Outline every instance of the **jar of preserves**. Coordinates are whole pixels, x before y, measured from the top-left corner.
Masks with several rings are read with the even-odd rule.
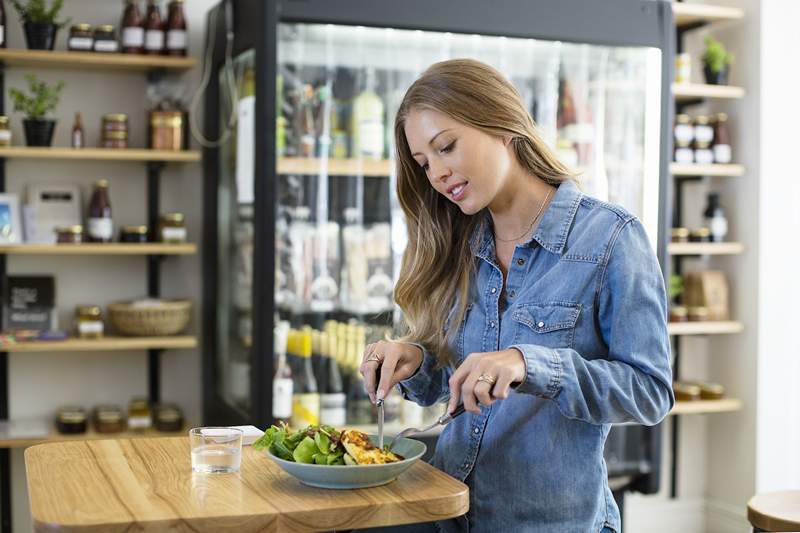
[[[695,384],[675,382],[677,383],[673,383],[673,390],[676,401],[693,401],[700,400],[701,388]]]
[[[83,226],[79,225],[73,225],[75,226],[59,227],[55,228],[56,236],[57,234],[56,241],[59,244],[78,244],[83,242]]]
[[[128,116],[123,113],[110,113],[112,114],[107,114],[102,117],[102,129],[103,133],[110,132],[128,132]]]
[[[9,127],[9,121],[8,117],[4,115],[0,115],[0,147],[7,147],[11,145],[11,131]]]
[[[187,26],[183,6],[183,0],[173,0],[169,3],[168,10],[168,14],[166,38],[166,51],[167,55],[176,56],[187,56]]]
[[[688,320],[692,322],[700,322],[708,320],[708,308],[704,306],[692,306],[688,308]]]
[[[121,32],[122,48],[122,53],[139,54],[144,52],[145,32],[143,22],[138,6],[138,0],[127,0],[122,19],[122,28]]]
[[[68,49],[71,51],[81,51],[88,52],[93,50],[94,44],[94,38],[91,25],[86,23],[82,23],[71,26],[70,33],[68,40]]]
[[[671,242],[678,243],[682,243],[689,242],[690,233],[688,229],[684,227],[679,227],[671,229]]]
[[[118,433],[124,431],[125,427],[125,421],[123,412],[119,407],[110,405],[102,405],[95,408],[93,419],[94,429],[99,433]]]
[[[175,404],[165,403],[163,404],[158,404],[154,410],[155,417],[154,422],[154,426],[158,431],[167,432],[180,432],[183,428],[183,416],[181,411]]]
[[[81,305],[76,307],[75,316],[75,330],[76,336],[82,339],[97,339],[103,337],[104,327],[101,308],[95,305]]]
[[[78,434],[85,433],[87,429],[87,416],[85,410],[79,406],[64,406],[59,409],[56,416],[56,428],[59,433],[64,434]]]
[[[185,219],[183,213],[169,213],[161,216],[159,220],[158,231],[158,238],[160,242],[174,244],[181,244],[187,242],[187,231],[185,225]]]
[[[709,228],[704,227],[702,228],[698,228],[691,230],[689,237],[689,242],[709,242],[711,234]]]
[[[691,73],[691,55],[688,53],[680,53],[675,56],[675,83],[687,83],[690,81]]]
[[[706,382],[702,382],[697,384],[700,388],[700,395],[701,399],[706,400],[719,400],[725,397],[725,389],[723,385],[716,383]]]
[[[684,322],[688,321],[688,309],[684,306],[679,305],[675,305],[670,308],[669,319],[670,322]]]
[[[132,398],[129,404],[128,413],[128,428],[133,431],[143,431],[152,427],[152,417],[149,402],[146,398]]]
[[[148,242],[148,226],[140,225],[138,226],[125,226],[121,228],[120,235],[120,242],[125,243],[144,243]]]
[[[108,53],[114,53],[118,52],[119,48],[116,35],[115,27],[112,25],[98,25],[94,31],[94,44],[93,49],[95,52]]]
[[[182,150],[184,142],[184,115],[182,111],[164,111],[159,110],[150,112],[150,147],[155,150]]]
[[[106,132],[100,146],[104,148],[113,149],[127,149],[129,146],[127,132]]]

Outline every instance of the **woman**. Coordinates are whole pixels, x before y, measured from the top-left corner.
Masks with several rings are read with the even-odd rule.
[[[462,402],[468,412],[447,425],[439,440],[433,464],[470,486],[470,511],[463,517],[438,524],[443,531],[561,533],[620,532],[620,514],[608,486],[602,449],[611,423],[632,422],[653,426],[663,419],[673,404],[663,277],[641,222],[622,208],[583,195],[567,170],[542,141],[516,90],[498,71],[478,61],[459,59],[434,64],[410,87],[398,111],[395,127],[398,167],[398,196],[406,217],[409,240],[394,295],[407,321],[408,333],[397,342],[382,341],[367,346],[360,369],[373,402],[397,384],[406,398],[426,406],[449,398],[449,412]]]

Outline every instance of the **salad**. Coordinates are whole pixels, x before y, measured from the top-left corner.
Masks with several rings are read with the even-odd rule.
[[[294,432],[283,423],[280,427],[273,425],[252,445],[255,450],[268,450],[273,455],[281,459],[299,463],[331,466],[346,465],[380,464],[401,461],[403,457],[390,451],[386,445],[382,450],[372,444],[367,435],[355,430],[339,430],[327,425],[312,425]]]

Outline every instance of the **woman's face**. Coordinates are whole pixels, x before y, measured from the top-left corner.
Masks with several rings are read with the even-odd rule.
[[[436,191],[458,205],[462,212],[469,215],[475,214],[492,202],[505,183],[515,160],[508,145],[502,138],[493,136],[459,122],[440,112],[426,109],[411,110],[407,117],[404,128],[408,144],[413,157],[425,172],[430,183]]]

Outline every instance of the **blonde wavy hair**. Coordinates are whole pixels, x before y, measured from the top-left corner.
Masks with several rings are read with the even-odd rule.
[[[408,115],[413,110],[436,110],[463,124],[493,136],[510,138],[516,159],[529,173],[554,186],[574,177],[573,173],[561,163],[542,139],[516,88],[496,69],[479,61],[468,59],[452,59],[433,64],[408,88],[397,113],[394,128],[396,148],[398,198],[406,219],[408,239],[394,296],[405,317],[405,333],[396,340],[420,343],[436,357],[440,367],[454,360],[447,341],[464,318],[470,286],[475,272],[474,252],[470,245],[470,236],[484,217],[464,215],[457,205],[440,194],[431,186],[424,171],[411,155],[404,129]],[[443,325],[455,301],[458,307],[446,331]]]

